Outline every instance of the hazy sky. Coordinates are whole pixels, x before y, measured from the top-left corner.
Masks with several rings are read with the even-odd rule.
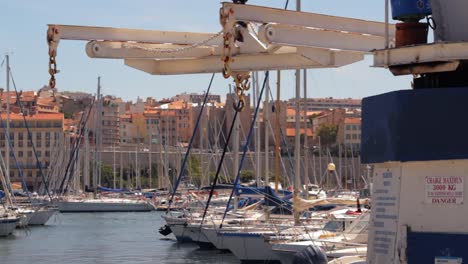
[[[221,5],[218,0],[78,0],[0,0],[0,54],[11,53],[11,66],[18,88],[24,90],[38,89],[48,82],[48,59],[46,39],[47,24],[61,24],[118,27],[197,32],[220,32],[218,12]],[[85,41],[60,41],[57,59],[60,72],[57,79],[57,88],[61,90],[95,92],[97,75],[102,76],[103,93],[115,95],[134,100],[137,96],[144,97],[166,98],[181,92],[201,92],[206,89],[211,75],[204,74],[172,76],[153,76],[125,66],[121,60],[90,59],[85,53]],[[410,88],[411,79],[407,77],[393,77],[389,71],[378,68],[371,68],[372,57],[368,56],[365,61],[349,66],[337,69],[308,70],[308,96],[341,98],[350,97],[359,98],[390,91]],[[384,17],[384,1],[372,0],[316,0],[303,0],[302,11],[383,21]],[[282,98],[294,97],[294,75],[292,71],[284,71],[282,82]],[[212,91],[224,95],[227,91],[229,82],[217,74]],[[284,8],[285,0],[250,0],[249,4]],[[5,86],[5,67],[1,67],[0,86]],[[290,0],[289,9],[295,9],[295,0]],[[275,86],[274,76],[270,85]]]

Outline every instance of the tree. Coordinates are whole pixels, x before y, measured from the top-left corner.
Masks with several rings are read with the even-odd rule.
[[[318,128],[317,132],[317,136],[320,137],[321,144],[327,147],[336,143],[336,141],[338,130],[338,126],[330,124],[323,124]]]
[[[105,164],[102,163],[101,166],[101,181],[103,186],[106,186],[110,188],[113,186],[113,181],[114,177],[113,174],[113,170],[112,166]]]
[[[186,175],[188,174],[196,186],[200,186],[201,184],[202,179],[201,166],[201,162],[199,158],[194,155],[190,155],[187,161],[187,167],[188,173],[186,173]]]
[[[241,170],[240,175],[240,181],[243,182],[248,182],[254,179],[255,174],[253,170]]]

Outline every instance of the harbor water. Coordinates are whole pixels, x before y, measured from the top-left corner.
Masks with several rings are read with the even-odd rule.
[[[13,264],[22,264],[26,263],[43,264],[68,263],[93,264],[91,263],[110,264],[127,263],[125,264],[156,263],[240,263],[232,254],[224,253],[214,250],[200,250],[195,244],[179,244],[175,242],[175,238],[171,235],[166,239],[157,232],[160,226],[164,225],[160,212],[150,212],[146,213],[81,213],[59,214],[45,226],[30,228],[26,230],[16,230],[13,235],[0,239],[0,263]]]

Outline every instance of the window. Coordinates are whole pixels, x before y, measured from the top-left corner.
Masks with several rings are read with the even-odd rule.
[[[42,133],[40,132],[36,132],[36,140],[38,140],[38,141],[42,139]]]
[[[36,142],[36,146],[38,147],[42,147],[42,141],[40,140]]]
[[[46,140],[50,140],[50,132],[46,132],[45,134],[45,138]]]
[[[23,134],[24,133],[20,132],[18,134],[18,140],[23,140]]]
[[[351,130],[351,126],[350,125],[346,125],[346,130]]]
[[[27,177],[32,177],[32,171],[28,170],[27,173]]]
[[[14,178],[15,176],[15,175],[14,171],[10,171],[10,178]]]
[[[45,151],[45,155],[46,157],[50,157],[50,151]]]
[[[18,153],[18,157],[23,157],[23,151],[19,151]]]
[[[352,128],[352,130],[357,130],[357,126],[355,125],[353,125]]]
[[[10,132],[9,137],[10,140],[13,141],[14,141],[14,137],[15,139],[14,134],[13,132]]]
[[[28,151],[27,153],[27,157],[32,157],[32,151]]]
[[[40,157],[42,156],[42,152],[41,151],[37,151],[37,156]]]
[[[350,134],[346,134],[346,139],[351,139],[351,138]]]
[[[357,139],[357,134],[352,134],[352,139]]]

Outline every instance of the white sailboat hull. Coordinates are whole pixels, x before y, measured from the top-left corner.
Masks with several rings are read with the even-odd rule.
[[[55,215],[57,211],[57,209],[49,208],[43,208],[45,209],[40,209],[34,212],[30,220],[29,221],[29,225],[45,225],[53,215]]]
[[[0,218],[0,237],[7,236],[11,234],[13,232],[16,227],[16,226],[20,219],[18,218]]]
[[[129,200],[101,200],[95,199],[97,200],[84,200],[62,201],[58,202],[58,208],[60,212],[144,212],[151,211],[155,209],[153,205],[147,201]]]
[[[188,242],[192,242],[192,240],[188,233],[187,228],[187,219],[182,217],[182,218],[175,217],[171,216],[162,216],[163,220],[164,219],[171,229],[178,242],[184,243]]]
[[[172,231],[178,242],[186,243],[187,242],[193,242],[187,231],[187,229],[185,225],[181,224],[169,224],[170,227]]]
[[[262,234],[257,233],[219,232],[218,234],[222,236],[223,244],[226,247],[242,262],[258,262],[262,263],[270,261],[278,261],[278,257],[272,252],[270,244],[266,242]]]
[[[22,228],[27,227],[31,218],[33,214],[32,212],[27,212],[29,213],[21,213],[20,215],[20,219],[17,223],[16,227],[18,228]]]
[[[229,250],[224,244],[221,236],[218,236],[217,231],[215,228],[204,228],[203,227],[202,232],[211,244],[212,243],[217,249],[222,250]]]
[[[197,243],[200,247],[205,248],[209,248],[213,247],[213,245],[206,236],[203,232],[202,229],[199,224],[194,224],[192,225],[188,225],[186,228],[186,232],[191,241]]]

